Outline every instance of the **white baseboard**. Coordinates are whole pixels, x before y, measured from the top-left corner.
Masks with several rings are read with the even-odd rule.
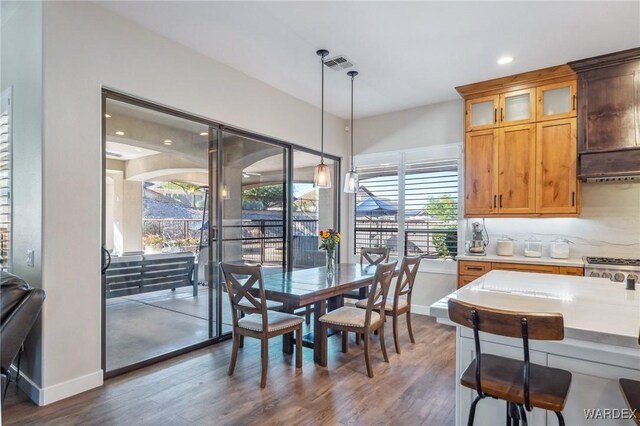
[[[33,402],[40,406],[44,406],[83,392],[102,385],[103,383],[103,370],[95,372],[44,388],[40,388],[28,377],[22,374],[17,386],[28,395]],[[17,372],[12,365],[12,374],[15,376]]]
[[[413,304],[411,306],[411,313],[413,314],[430,316],[430,307],[425,305],[421,305]]]

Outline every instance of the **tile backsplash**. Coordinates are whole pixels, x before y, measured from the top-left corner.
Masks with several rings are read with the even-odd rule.
[[[503,234],[515,239],[515,254],[522,254],[525,240],[531,235],[543,241],[543,256],[549,256],[549,242],[559,237],[565,238],[573,242],[570,246],[572,259],[586,255],[599,256],[640,258],[640,182],[616,183],[584,183],[582,191],[582,214],[576,218],[486,218],[485,222],[490,241],[487,252],[495,255],[496,247],[495,240]],[[463,221],[466,232],[465,239],[471,239],[471,223],[482,219],[468,218]]]

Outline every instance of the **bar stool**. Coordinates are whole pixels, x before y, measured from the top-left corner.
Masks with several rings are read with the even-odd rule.
[[[477,394],[470,408],[468,426],[473,425],[476,406],[478,402],[488,396],[493,398],[505,400],[507,404],[507,425],[516,426],[521,419],[523,426],[527,425],[526,411],[530,411],[535,407],[555,412],[560,425],[564,426],[564,420],[561,412],[564,408],[571,381],[571,373],[567,371],[531,363],[529,356],[529,339],[540,340],[562,340],[564,336],[563,316],[557,313],[528,313],[500,310],[473,305],[454,299],[449,299],[448,304],[449,318],[454,322],[473,329],[476,357],[462,374],[460,382],[465,387],[476,390]],[[479,331],[501,336],[522,338],[523,342],[524,361],[488,354],[481,353]]]
[[[620,388],[628,407],[632,411],[634,416],[634,420],[637,425],[640,425],[640,381],[622,378],[619,381]],[[640,344],[640,337],[639,335],[638,343]]]

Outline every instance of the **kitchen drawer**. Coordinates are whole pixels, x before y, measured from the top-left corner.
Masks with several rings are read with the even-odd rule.
[[[491,269],[496,270],[503,270],[523,272],[544,273],[549,273],[554,274],[558,273],[558,266],[544,265],[521,264],[509,263],[491,263]]]
[[[468,284],[478,278],[477,276],[459,275],[458,276],[457,288],[460,288]]]
[[[583,276],[584,276],[584,268],[580,267],[558,267],[558,274],[564,275]]]
[[[462,276],[462,275],[479,277],[487,273],[491,270],[491,262],[466,261],[458,261],[458,275]]]

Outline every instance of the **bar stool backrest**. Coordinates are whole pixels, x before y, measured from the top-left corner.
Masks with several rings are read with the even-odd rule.
[[[375,266],[388,261],[389,255],[390,250],[385,247],[376,247],[374,248],[362,247],[360,253],[360,266],[364,265],[366,261],[366,266]]]
[[[531,412],[529,385],[530,368],[529,339],[540,340],[562,340],[564,336],[563,316],[558,313],[533,313],[502,310],[474,305],[452,298],[448,302],[449,319],[463,326],[472,328],[474,333],[476,360],[476,390],[479,397],[484,398],[481,383],[481,351],[479,333],[480,331],[492,334],[509,337],[522,338],[524,358],[523,369],[523,383],[524,405],[527,410]]]
[[[245,314],[252,314],[254,313],[262,315],[262,325],[268,324],[267,313],[266,296],[263,285],[262,269],[261,265],[250,266],[248,265],[237,265],[222,262],[220,265],[224,275],[227,290],[231,305],[233,323],[237,328],[238,322],[238,312]],[[253,287],[257,287],[259,296],[255,297],[255,290],[252,292]],[[250,304],[239,304],[242,299],[246,299]]]

